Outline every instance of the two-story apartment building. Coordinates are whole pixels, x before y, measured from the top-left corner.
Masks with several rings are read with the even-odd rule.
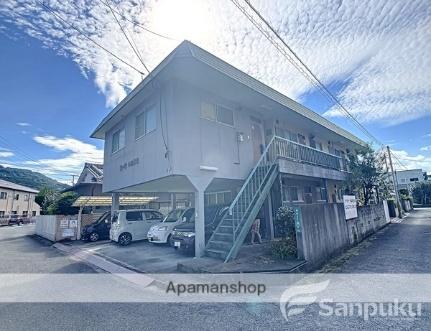
[[[11,215],[17,215],[25,217],[35,216],[40,214],[40,207],[35,201],[35,197],[38,191],[31,188],[20,185],[4,180],[0,180],[0,218],[7,217]]]
[[[190,203],[196,207],[196,257],[205,253],[228,260],[235,257],[257,215],[266,215],[262,225],[266,238],[274,238],[271,210],[283,203],[293,204],[335,202],[342,199],[340,188],[348,174],[344,156],[348,150],[354,150],[364,145],[362,141],[319,115],[276,91],[188,41],[184,41],[153,70],[122,102],[113,109],[93,132],[92,137],[105,140],[103,191],[113,193],[113,208],[118,208],[118,195],[124,192],[165,192],[194,193],[194,200]],[[204,233],[205,207],[211,204],[230,204],[229,213],[220,224],[206,246]]]
[[[410,169],[408,170],[399,170],[395,172],[397,182],[399,190],[404,189],[411,191],[416,185],[421,183],[427,180],[427,173],[425,172],[421,169]]]

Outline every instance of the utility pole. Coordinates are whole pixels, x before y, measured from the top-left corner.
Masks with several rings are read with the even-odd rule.
[[[395,193],[396,199],[397,208],[399,213],[399,218],[402,218],[402,212],[401,207],[398,190],[398,187],[392,161],[390,148],[388,145],[387,147],[389,162],[391,170]]]

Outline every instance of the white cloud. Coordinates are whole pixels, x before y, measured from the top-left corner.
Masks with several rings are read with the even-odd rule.
[[[405,170],[405,168],[410,169],[421,169],[431,174],[431,156],[425,156],[420,154],[416,155],[411,155],[407,152],[403,150],[393,150],[392,153],[397,157],[393,157],[393,163],[394,167],[398,170]]]
[[[3,158],[10,157],[14,156],[14,153],[9,151],[0,151],[0,158]]]
[[[431,81],[428,77],[431,64],[431,46],[429,2],[425,0],[406,2],[402,0],[386,1],[382,0],[356,1],[352,0],[306,1],[253,1],[253,3],[324,83],[345,81],[346,85],[339,95],[342,102],[362,121],[390,125],[411,120],[431,114]],[[151,0],[140,2],[131,0],[118,2],[116,8],[132,20],[136,20],[149,28],[179,39],[187,38],[284,93],[297,100],[312,87],[271,45],[229,1]],[[142,79],[141,75],[112,57],[70,28],[58,21],[33,0],[3,0],[0,6],[0,13],[5,22],[16,26],[77,63],[87,78],[89,72],[95,73],[95,84],[106,97],[106,104],[111,107],[116,104]],[[82,0],[71,2],[53,0],[48,3],[65,19],[119,56],[138,68],[144,69],[130,48],[108,9],[98,0]],[[138,46],[148,68],[154,68],[178,43],[157,37],[122,19],[123,24]],[[337,109],[331,109],[326,115],[339,116]]]
[[[19,126],[26,127],[30,126],[32,125],[26,122],[19,122],[15,124]]]
[[[29,167],[33,167],[33,170],[41,172],[47,175],[56,176],[67,174],[79,174],[81,171],[85,162],[96,163],[103,163],[103,150],[96,148],[96,146],[86,143],[72,137],[59,138],[54,136],[47,135],[43,136],[35,136],[34,140],[38,143],[60,152],[68,152],[68,154],[64,156],[56,158],[46,158],[33,161],[25,161],[22,165]]]
[[[427,146],[424,146],[419,149],[422,151],[431,151],[431,145]]]

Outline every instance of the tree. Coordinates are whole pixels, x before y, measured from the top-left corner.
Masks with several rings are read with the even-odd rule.
[[[351,173],[345,185],[346,190],[353,194],[356,193],[363,205],[369,205],[375,191],[381,200],[389,196],[388,175],[384,170],[377,156],[369,145],[368,145],[362,149],[356,151],[356,153],[349,152],[347,155],[349,160],[349,168]]]
[[[61,215],[74,215],[78,213],[79,209],[78,207],[73,207],[72,205],[76,200],[79,196],[74,192],[65,192],[60,195],[48,208],[48,213],[50,214]]]
[[[415,202],[422,205],[431,204],[431,183],[421,183],[415,187],[412,192],[412,195]]]
[[[41,214],[48,214],[48,207],[53,204],[56,200],[58,196],[58,192],[51,188],[44,186],[39,192],[36,196],[35,198],[35,202],[41,207]]]

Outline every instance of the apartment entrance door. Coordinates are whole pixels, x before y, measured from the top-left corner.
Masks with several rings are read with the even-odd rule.
[[[256,163],[260,158],[264,149],[263,132],[263,127],[260,121],[256,120],[258,119],[251,118],[251,137],[253,146],[253,150],[254,160]]]

